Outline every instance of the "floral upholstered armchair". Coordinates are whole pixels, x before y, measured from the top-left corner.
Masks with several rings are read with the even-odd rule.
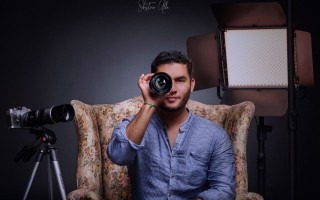
[[[72,100],[71,103],[75,111],[75,127],[79,142],[77,170],[77,189],[68,194],[68,200],[88,199],[99,200],[105,199],[108,200],[123,200],[131,198],[130,185],[126,167],[113,164],[109,159],[106,153],[107,144],[110,141],[113,129],[126,117],[138,112],[143,103],[141,95],[133,98],[112,104],[104,104],[90,105],[77,100]],[[253,116],[255,107],[253,103],[247,101],[232,106],[226,105],[208,105],[193,100],[189,100],[187,107],[196,114],[206,118],[219,124],[224,127],[233,142],[236,159],[236,200],[264,200],[259,194],[248,191],[247,163],[246,150],[248,130]]]

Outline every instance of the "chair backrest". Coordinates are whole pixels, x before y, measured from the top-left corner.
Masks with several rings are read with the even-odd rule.
[[[90,191],[105,199],[130,199],[130,185],[126,167],[115,165],[108,158],[106,152],[107,145],[111,138],[113,129],[122,121],[122,119],[138,112],[143,103],[142,96],[138,96],[121,102],[110,104],[104,104],[90,105],[77,100],[72,100],[71,103],[75,110],[75,126],[79,142],[77,170],[77,187],[86,191]],[[187,106],[193,113],[208,119],[223,126],[229,135],[233,143],[236,160],[236,194],[248,193],[246,147],[248,131],[254,112],[255,107],[253,103],[248,101],[231,106],[225,105],[207,105],[190,99]]]

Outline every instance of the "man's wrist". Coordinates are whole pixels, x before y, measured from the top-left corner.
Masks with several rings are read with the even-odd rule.
[[[157,110],[158,109],[156,105],[152,104],[153,103],[144,102],[144,105],[146,105],[150,108],[155,108]]]

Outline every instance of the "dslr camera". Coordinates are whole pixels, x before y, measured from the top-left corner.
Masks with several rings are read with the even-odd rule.
[[[28,108],[21,106],[13,108],[8,109],[6,112],[7,119],[8,123],[8,128],[22,128],[39,127],[46,124],[52,124],[60,122],[65,122],[73,120],[75,112],[74,111],[73,107],[69,104],[62,104],[64,105],[53,106],[49,108],[47,108],[36,110],[33,111]]]
[[[151,92],[152,93],[159,96],[165,94],[171,90],[172,86],[172,81],[171,76],[164,72],[158,72],[153,75],[150,80],[149,85]]]

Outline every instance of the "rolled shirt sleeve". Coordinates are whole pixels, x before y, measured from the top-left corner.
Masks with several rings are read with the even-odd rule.
[[[134,143],[127,138],[126,133],[126,127],[133,117],[132,115],[132,117],[124,119],[114,130],[112,134],[112,136],[111,140],[107,146],[107,154],[110,160],[116,164],[121,165],[126,165],[130,164],[134,161],[137,151],[141,149],[143,146],[144,141],[140,144],[139,145]]]

